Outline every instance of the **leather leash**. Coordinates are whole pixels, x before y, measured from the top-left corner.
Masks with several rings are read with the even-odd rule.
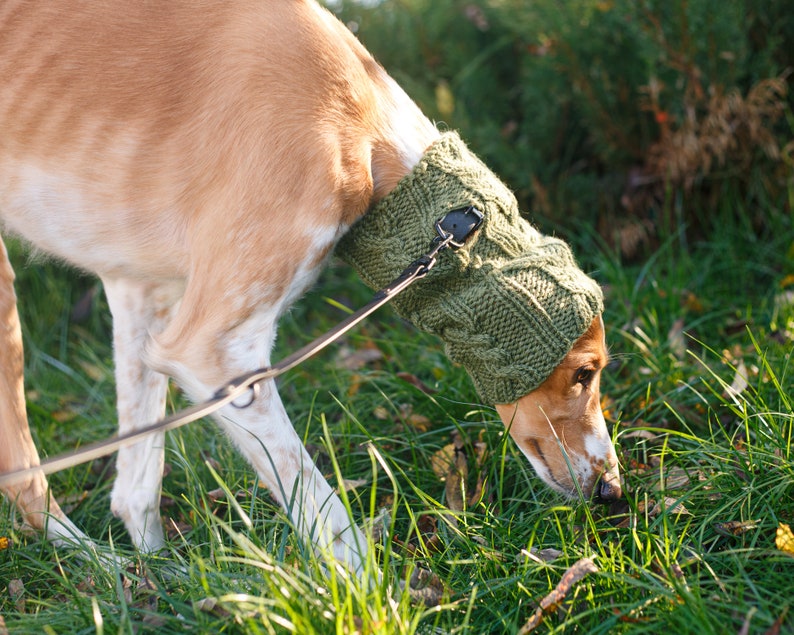
[[[219,389],[207,400],[166,417],[158,422],[42,461],[40,465],[0,474],[0,486],[6,486],[39,473],[49,474],[99,458],[139,441],[151,434],[175,429],[211,414],[228,404],[241,409],[250,406],[256,399],[261,382],[274,378],[297,366],[335,341],[414,282],[426,276],[436,263],[438,255],[447,248],[458,249],[480,227],[484,215],[474,207],[470,206],[450,211],[435,223],[437,235],[433,240],[429,251],[414,261],[393,281],[375,294],[370,302],[327,332],[274,365],[237,377]],[[235,404],[236,400],[245,395],[250,390],[250,399],[242,404]]]

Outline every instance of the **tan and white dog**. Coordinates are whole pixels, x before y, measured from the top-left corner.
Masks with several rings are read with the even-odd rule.
[[[163,417],[168,376],[194,400],[204,400],[230,378],[268,364],[278,318],[311,283],[339,238],[408,173],[440,133],[340,22],[309,0],[255,0],[136,2],[113,0],[1,0],[0,7],[0,210],[5,232],[23,237],[35,247],[101,277],[113,317],[119,426],[122,433]],[[610,499],[620,496],[617,460],[600,408],[599,381],[607,360],[603,324],[599,316],[542,386],[511,404],[494,404],[512,436],[545,481],[570,496],[580,489]],[[303,537],[329,550],[355,569],[367,545],[337,496],[314,466],[288,418],[272,382],[249,409],[224,408],[216,420],[288,511]],[[38,465],[39,459],[28,428],[23,387],[23,351],[11,267],[2,248],[0,268],[0,473]],[[135,545],[146,552],[164,545],[159,510],[164,440],[160,434],[119,452],[111,510],[124,521]],[[84,537],[55,503],[43,473],[3,489],[29,523],[59,542]]]

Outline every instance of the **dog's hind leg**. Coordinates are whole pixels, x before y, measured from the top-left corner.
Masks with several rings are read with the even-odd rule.
[[[103,282],[113,318],[114,354],[119,432],[123,434],[157,421],[164,416],[167,385],[167,377],[149,368],[143,361],[143,350],[150,333],[157,333],[167,318],[176,294],[164,287],[127,280],[105,278]],[[137,443],[119,450],[117,458],[117,474],[111,498],[111,506],[114,514],[123,520],[134,544],[142,551],[149,552],[160,550],[164,544],[159,508],[160,492],[164,462],[164,433],[156,433]]]
[[[22,338],[14,288],[14,274],[4,244],[0,239],[0,472],[30,468],[39,465],[39,456],[30,432],[26,411],[23,376],[24,367]],[[47,480],[43,473],[38,473],[3,488],[3,493],[18,506],[25,523],[37,529],[46,529],[47,537],[59,544],[88,539],[66,516],[50,492]]]

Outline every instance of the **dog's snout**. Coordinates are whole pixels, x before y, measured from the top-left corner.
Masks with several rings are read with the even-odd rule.
[[[619,479],[609,474],[603,474],[596,483],[595,490],[596,496],[601,500],[607,502],[611,502],[619,500],[622,496],[622,490]]]

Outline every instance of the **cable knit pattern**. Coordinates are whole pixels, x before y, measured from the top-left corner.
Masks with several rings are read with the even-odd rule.
[[[397,296],[392,303],[399,314],[420,328],[437,335],[445,342],[448,355],[467,369],[481,397],[488,403],[511,403],[542,384],[604,307],[600,286],[579,269],[569,247],[559,239],[542,235],[520,216],[514,194],[467,148],[456,133],[447,133],[431,146],[413,171],[402,180],[392,192],[352,226],[337,246],[336,254],[352,265],[367,284],[377,290],[392,281],[416,258],[427,251],[435,235],[435,222],[450,210],[473,205],[485,214],[484,222],[474,236],[458,251],[446,250],[428,275]]]

